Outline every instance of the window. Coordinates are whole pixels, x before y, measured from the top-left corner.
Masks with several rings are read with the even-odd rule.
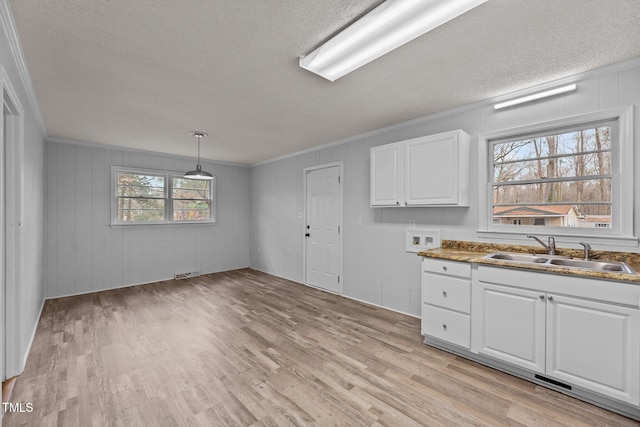
[[[573,237],[588,236],[622,243],[637,244],[638,239],[633,236],[633,189],[633,106],[616,109],[486,134],[479,137],[479,157],[484,166],[480,166],[480,181],[486,198],[480,197],[481,214],[479,235],[493,238],[508,234],[546,233],[566,236],[570,242]]]
[[[503,224],[593,228],[596,217],[602,222],[612,222],[612,131],[614,124],[605,122],[580,126],[578,128],[552,131],[502,140],[491,141],[493,177],[491,182],[493,207],[492,212],[494,223]]]
[[[185,178],[182,174],[174,172],[112,167],[113,196],[112,205],[112,225],[155,224],[202,223],[215,223],[214,206],[215,180],[194,180]]]

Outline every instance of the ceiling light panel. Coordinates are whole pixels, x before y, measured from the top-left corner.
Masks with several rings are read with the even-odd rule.
[[[497,110],[541,99],[573,91],[577,89],[577,84],[571,84],[565,86],[559,87],[525,96],[507,101],[495,104],[493,109]]]
[[[335,80],[439,26],[486,2],[488,0],[425,0],[421,1],[411,0],[387,0],[380,5],[306,56],[300,59],[300,66],[331,81]]]

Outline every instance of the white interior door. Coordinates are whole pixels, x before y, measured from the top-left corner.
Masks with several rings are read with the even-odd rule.
[[[0,132],[3,147],[2,226],[2,286],[0,310],[2,310],[2,368],[3,380],[20,374],[24,367],[24,361],[20,349],[19,295],[21,248],[22,200],[24,147],[23,128],[23,110],[3,68],[0,65],[0,78],[3,88],[3,117]]]
[[[341,239],[342,217],[342,193],[341,164],[305,169],[306,218],[305,231],[305,283],[309,285],[340,294],[342,286],[340,280],[342,265],[342,248]]]

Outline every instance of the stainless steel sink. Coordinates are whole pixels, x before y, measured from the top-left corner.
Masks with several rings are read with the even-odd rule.
[[[607,262],[592,260],[566,259],[551,259],[548,264],[559,266],[568,267],[598,271],[607,271],[631,274],[637,274],[628,264],[621,262],[607,261]]]
[[[496,253],[493,253],[489,255],[485,256],[485,258],[494,259],[524,263],[545,263],[550,259],[547,257],[533,254],[505,253],[500,252]]]
[[[568,257],[539,254],[507,253],[508,252],[495,252],[483,257],[486,259],[493,259],[522,264],[534,264],[542,266],[556,267],[594,271],[607,271],[628,274],[637,274],[629,265],[623,262],[574,259]]]

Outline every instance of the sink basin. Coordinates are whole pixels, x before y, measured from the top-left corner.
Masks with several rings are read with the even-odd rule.
[[[623,262],[605,262],[593,260],[565,259],[551,259],[548,264],[559,266],[570,267],[598,271],[607,271],[632,274],[637,274],[630,266]]]
[[[546,257],[534,254],[505,253],[499,252],[497,253],[493,253],[489,255],[485,256],[485,258],[503,260],[524,263],[545,263],[548,261],[548,257]]]
[[[569,257],[550,255],[498,252],[495,252],[483,257],[486,259],[493,259],[522,264],[534,264],[544,266],[587,270],[592,271],[607,271],[628,274],[637,274],[630,266],[623,262],[574,259]]]

